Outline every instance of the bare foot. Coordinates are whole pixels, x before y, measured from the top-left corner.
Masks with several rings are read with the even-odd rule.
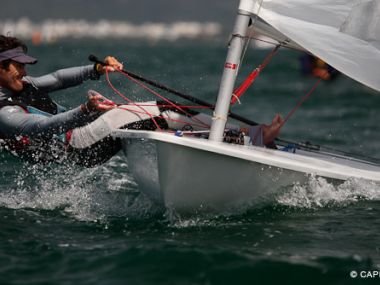
[[[276,114],[272,121],[272,124],[270,125],[263,125],[263,141],[264,145],[265,145],[273,141],[279,134],[282,126],[284,122],[283,118],[278,114]]]

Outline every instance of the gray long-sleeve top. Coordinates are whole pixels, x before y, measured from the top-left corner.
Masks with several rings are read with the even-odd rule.
[[[42,137],[49,138],[55,135],[64,133],[71,129],[82,126],[93,120],[96,114],[86,114],[81,111],[80,106],[67,112],[57,114],[56,109],[56,105],[49,97],[48,92],[54,91],[67,88],[81,84],[83,81],[91,79],[98,79],[99,75],[94,70],[93,65],[88,66],[77,67],[59,70],[53,73],[39,77],[24,77],[25,89],[19,94],[13,94],[10,90],[0,87],[0,102],[7,100],[11,102],[22,102],[22,105],[31,106],[51,114],[51,116],[27,113],[22,106],[14,105],[7,105],[0,109],[0,137],[6,139],[18,136],[27,136],[31,138],[38,137]]]

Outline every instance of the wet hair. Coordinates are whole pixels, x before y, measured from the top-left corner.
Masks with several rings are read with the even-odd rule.
[[[0,35],[0,52],[1,52],[19,47],[23,47],[22,48],[26,54],[27,51],[27,47],[26,44],[22,41],[14,37],[8,36]],[[1,62],[0,63],[1,64],[3,68],[8,68],[9,65],[11,61],[12,60],[8,59]]]

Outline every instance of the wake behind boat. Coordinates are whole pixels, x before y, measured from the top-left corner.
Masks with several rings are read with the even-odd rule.
[[[277,146],[278,150],[248,145],[236,145],[222,142],[236,78],[248,38],[257,23],[260,31],[276,40],[278,45],[305,50],[321,58],[339,71],[376,90],[380,90],[377,70],[380,65],[380,42],[378,14],[379,4],[375,1],[338,1],[330,0],[321,7],[316,1],[290,0],[285,4],[280,1],[267,1],[241,0],[225,64],[212,124],[208,139],[196,137],[180,136],[170,133],[152,131],[116,130],[113,135],[122,139],[131,169],[141,189],[154,200],[161,202],[167,207],[182,211],[198,211],[202,210],[223,211],[243,204],[259,202],[277,193],[284,187],[306,182],[310,175],[320,176],[338,184],[348,179],[364,179],[380,184],[380,166],[366,161],[306,148]],[[363,16],[374,25],[356,25]]]

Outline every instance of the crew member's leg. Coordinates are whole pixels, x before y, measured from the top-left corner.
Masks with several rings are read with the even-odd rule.
[[[110,135],[114,130],[133,123],[149,119],[153,116],[155,117],[160,115],[159,109],[155,106],[144,106],[143,110],[136,106],[132,105],[122,105],[103,114],[93,122],[83,127],[74,129],[70,141],[70,145],[74,148],[81,149],[89,147]],[[154,104],[157,102],[146,102],[149,103]],[[144,113],[145,111],[150,114]]]
[[[68,148],[69,158],[73,163],[91,167],[103,163],[108,160],[119,151],[121,150],[121,144],[120,140],[113,138],[110,134],[116,129],[142,121],[148,120],[153,116],[158,116],[160,113],[156,106],[143,107],[150,115],[144,113],[141,109],[136,106],[130,105],[125,105],[106,112],[94,121],[83,127],[74,129],[72,132]],[[156,102],[151,102],[153,106]]]

